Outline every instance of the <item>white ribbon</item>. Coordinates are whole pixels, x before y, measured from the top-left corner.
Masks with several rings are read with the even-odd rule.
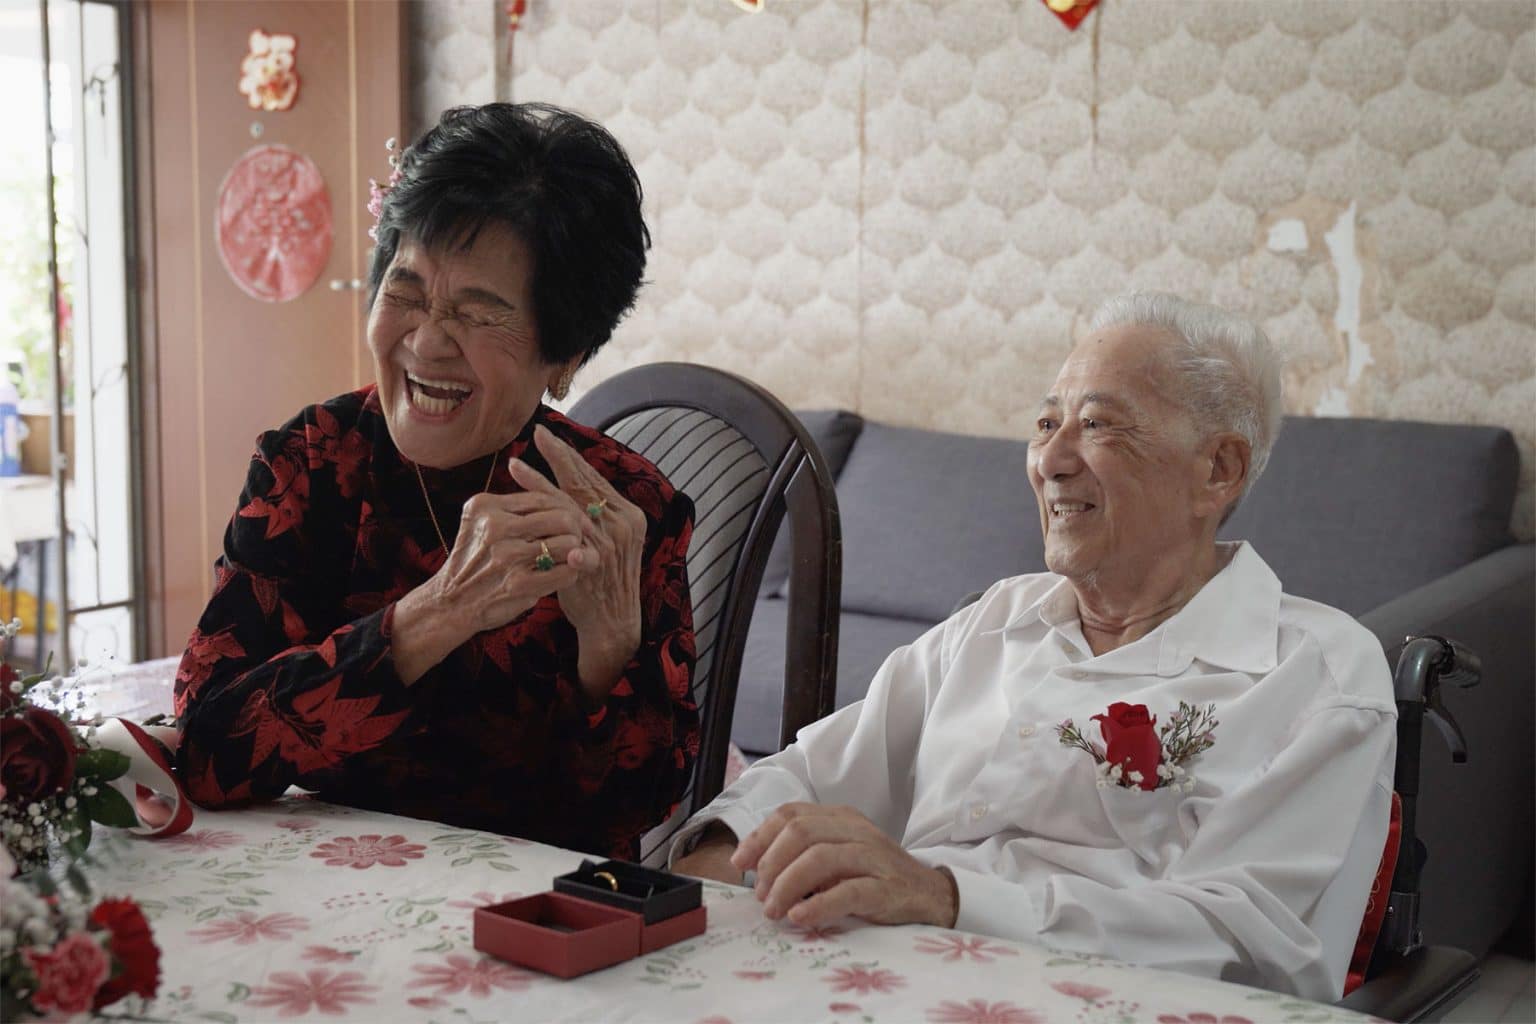
[[[174,728],[162,726],[141,726],[120,718],[108,718],[96,729],[96,743],[103,748],[113,750],[128,757],[131,765],[124,775],[108,783],[125,797],[133,808],[140,825],[131,830],[140,836],[169,837],[185,831],[193,820],[192,804],[183,792],[164,753],[165,749],[174,750],[180,740]]]

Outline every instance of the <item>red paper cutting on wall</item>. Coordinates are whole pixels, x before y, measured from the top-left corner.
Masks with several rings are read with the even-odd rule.
[[[1075,30],[1100,0],[1041,0],[1069,29]]]
[[[216,216],[216,242],[223,264],[241,289],[256,299],[273,302],[290,301],[311,287],[325,267],[332,243],[332,214],[328,191],[318,167],[306,157],[283,146],[269,145],[252,148],[235,163],[220,186]]]

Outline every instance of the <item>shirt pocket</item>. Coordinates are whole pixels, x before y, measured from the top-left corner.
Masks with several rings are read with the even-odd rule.
[[[1150,791],[1112,785],[1096,789],[1105,815],[1111,828],[1128,850],[1150,869],[1149,874],[1156,876],[1165,872],[1184,850],[1187,840],[1179,819],[1179,809],[1185,795],[1178,787],[1168,786]]]

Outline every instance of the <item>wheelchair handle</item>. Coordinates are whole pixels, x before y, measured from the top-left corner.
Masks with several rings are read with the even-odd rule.
[[[1398,702],[1433,700],[1437,682],[1465,688],[1477,685],[1481,678],[1481,662],[1479,656],[1454,640],[1437,636],[1411,636],[1406,638],[1394,674],[1395,697]]]
[[[1394,673],[1394,688],[1400,714],[1406,721],[1422,715],[1430,720],[1448,746],[1454,763],[1466,763],[1467,747],[1463,733],[1441,699],[1441,683],[1465,688],[1477,685],[1481,677],[1481,659],[1471,650],[1451,639],[1438,636],[1411,636],[1406,639]],[[1399,769],[1409,769],[1409,778],[1417,779],[1417,750],[1409,751],[1399,750]]]
[[[1434,637],[1449,649],[1439,671],[1439,680],[1443,684],[1464,688],[1469,688],[1479,684],[1482,674],[1481,659],[1476,653],[1453,639],[1442,637]]]

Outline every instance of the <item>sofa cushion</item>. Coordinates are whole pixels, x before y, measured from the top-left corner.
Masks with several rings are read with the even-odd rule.
[[[844,544],[843,606],[846,610],[935,622],[945,618],[961,598],[1006,576],[1043,570],[1043,548],[1035,500],[1027,479],[1027,444],[1023,441],[978,437],[867,423],[837,483]]]
[[[1287,417],[1266,471],[1223,530],[1223,537],[1248,539],[1279,576],[1287,593],[1321,601],[1357,616],[1511,542],[1508,527],[1518,474],[1518,454],[1511,434],[1505,429],[1383,420]]]
[[[771,597],[757,601],[744,655],[732,727],[732,740],[744,751],[757,755],[777,752],[782,703],[787,600]],[[837,705],[838,709],[863,698],[876,671],[892,651],[913,641],[934,624],[927,622],[843,612],[839,637]]]
[[[864,422],[857,414],[841,410],[816,410],[795,412],[826,460],[834,480],[839,476],[847,460],[850,449],[859,435]],[[760,593],[767,595],[779,594],[787,581],[790,567],[789,530],[782,526],[766,565]]]

